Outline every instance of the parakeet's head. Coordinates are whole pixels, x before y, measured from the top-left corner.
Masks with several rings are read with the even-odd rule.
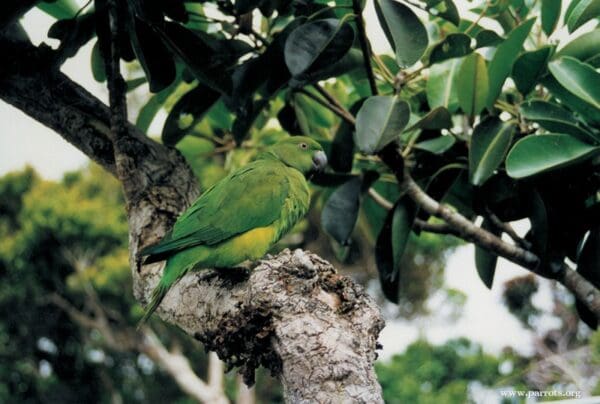
[[[324,169],[327,164],[327,158],[321,145],[311,138],[302,136],[293,136],[280,141],[270,147],[268,151],[275,156],[285,164],[289,166],[297,169],[306,175],[313,171],[320,171]]]

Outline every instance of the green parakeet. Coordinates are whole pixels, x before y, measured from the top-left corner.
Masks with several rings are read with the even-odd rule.
[[[307,137],[295,136],[283,140],[271,146],[248,165],[233,172],[202,194],[177,220],[172,230],[158,244],[142,249],[141,255],[146,256],[144,264],[167,260],[162,277],[155,289],[140,324],[146,321],[162,301],[169,289],[189,271],[195,269],[234,267],[244,261],[259,259],[288,231],[305,215],[309,207],[310,196],[306,176],[313,171],[323,169],[327,162],[323,149],[317,142]]]

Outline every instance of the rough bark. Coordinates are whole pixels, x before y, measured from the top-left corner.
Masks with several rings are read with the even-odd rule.
[[[377,337],[383,325],[381,314],[372,299],[354,282],[337,274],[332,266],[311,253],[285,251],[277,257],[262,262],[252,271],[209,272],[190,274],[171,290],[158,311],[163,319],[177,325],[203,342],[208,349],[216,351],[226,363],[241,367],[247,380],[251,380],[256,367],[263,364],[281,379],[288,402],[382,402],[381,393],[373,368]],[[141,247],[157,242],[170,228],[176,218],[198,195],[198,187],[191,171],[179,153],[147,138],[131,125],[127,125],[127,135],[118,139],[116,154],[111,135],[110,109],[51,65],[49,55],[31,44],[0,37],[0,50],[12,57],[10,65],[0,69],[0,97],[58,133],[121,180],[126,198],[129,227],[130,255],[135,298],[146,303],[161,274],[161,264],[141,267],[137,253]],[[18,69],[31,58],[45,62],[31,69]]]
[[[204,343],[208,349],[216,351],[229,365],[241,367],[247,381],[251,381],[254,369],[260,364],[279,374],[284,387],[287,400],[291,402],[356,402],[373,403],[381,401],[381,393],[372,365],[375,359],[376,338],[384,325],[378,308],[364,290],[349,279],[337,274],[332,266],[315,255],[299,250],[292,252],[287,250],[274,257],[270,257],[251,270],[211,271],[198,273],[184,278],[166,297],[158,311],[164,320],[175,323]],[[149,296],[144,284],[137,284],[139,295]]]

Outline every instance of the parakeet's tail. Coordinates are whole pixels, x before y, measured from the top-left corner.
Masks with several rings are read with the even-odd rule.
[[[138,323],[137,327],[138,329],[145,324],[160,304],[172,286],[176,284],[189,270],[192,267],[187,267],[178,272],[173,271],[169,271],[169,264],[165,268],[163,276],[156,287],[153,290],[150,302],[145,308],[145,312],[142,318]]]

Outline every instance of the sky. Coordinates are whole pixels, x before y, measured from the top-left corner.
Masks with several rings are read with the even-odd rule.
[[[434,343],[442,343],[450,338],[465,336],[482,345],[487,352],[498,353],[507,345],[524,354],[530,354],[534,335],[523,328],[501,303],[502,283],[508,279],[530,273],[500,258],[493,289],[489,291],[478,278],[474,265],[473,246],[468,245],[459,248],[449,258],[445,272],[446,286],[460,290],[467,295],[467,300],[458,321],[449,322],[435,316],[419,321],[388,321],[379,339],[384,347],[380,356],[384,359],[404,350],[406,346],[422,335]],[[85,156],[55,133],[6,103],[0,102],[0,175],[31,165],[46,179],[60,179],[65,172],[83,167],[88,161]],[[79,54],[65,63],[61,70],[106,103],[107,94],[102,85],[94,81],[89,66],[92,45],[89,44],[80,50]],[[54,19],[33,8],[24,18],[23,23],[33,42],[37,44],[44,41],[56,46],[56,42],[47,41],[46,34]],[[377,23],[372,6],[366,12],[367,29],[374,48],[377,52],[387,51],[389,46]],[[540,290],[533,299],[539,307],[550,309],[551,301],[550,282],[540,278]],[[462,18],[469,15],[466,11],[466,1],[457,2]],[[553,325],[551,318],[542,322],[544,327]],[[527,225],[521,222],[517,228],[523,233]],[[160,127],[160,122],[155,122],[153,127]],[[430,303],[435,305],[435,297]]]

